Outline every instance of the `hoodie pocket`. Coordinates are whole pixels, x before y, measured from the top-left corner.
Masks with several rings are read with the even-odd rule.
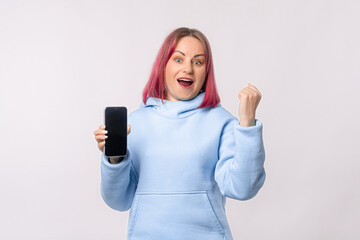
[[[206,191],[196,191],[194,192],[173,192],[162,193],[138,192],[135,197],[133,206],[129,218],[128,239],[134,240],[139,239],[165,239],[178,239],[174,236],[184,240],[184,236],[191,236],[191,239],[200,239],[217,240],[224,239],[224,232],[218,219],[214,211]]]

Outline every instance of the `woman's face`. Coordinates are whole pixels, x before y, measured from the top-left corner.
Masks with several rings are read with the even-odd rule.
[[[186,36],[179,40],[172,55],[167,63],[165,71],[166,99],[170,101],[189,100],[197,96],[201,89],[204,83],[206,71],[205,55],[205,50],[200,40],[190,36]]]

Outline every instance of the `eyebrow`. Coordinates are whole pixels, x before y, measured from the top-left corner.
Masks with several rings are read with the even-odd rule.
[[[198,54],[194,56],[194,58],[200,56],[206,56],[203,54]],[[185,54],[180,51],[176,50],[173,52],[178,52],[185,56]]]

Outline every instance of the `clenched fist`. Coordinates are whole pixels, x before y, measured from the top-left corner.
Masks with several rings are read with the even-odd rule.
[[[257,88],[249,83],[247,88],[246,87],[239,91],[238,98],[240,99],[239,108],[239,113],[240,125],[245,127],[254,126],[255,124],[255,115],[256,109],[259,103],[261,98],[261,94]]]

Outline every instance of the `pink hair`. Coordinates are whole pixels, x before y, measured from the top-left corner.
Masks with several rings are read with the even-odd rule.
[[[183,27],[174,30],[173,32],[169,34],[162,45],[156,58],[148,81],[143,91],[143,101],[145,105],[146,103],[147,97],[152,97],[159,98],[163,100],[165,97],[165,71],[166,65],[168,61],[172,55],[178,42],[182,37],[189,36],[195,37],[203,43],[205,49],[206,69],[206,75],[204,85],[201,89],[206,92],[204,98],[199,108],[212,107],[216,107],[220,103],[220,99],[216,88],[213,64],[212,55],[210,45],[205,35],[196,29],[191,29]]]

